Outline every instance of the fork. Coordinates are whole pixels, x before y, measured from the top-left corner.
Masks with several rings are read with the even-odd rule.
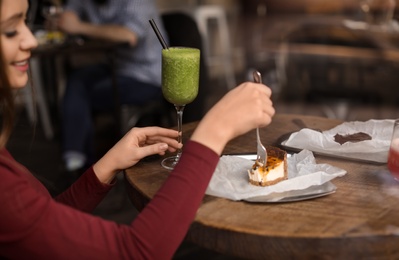
[[[259,132],[259,128],[256,129],[257,139],[257,162],[261,163],[264,166],[266,166],[267,160],[267,151],[261,141]],[[262,83],[261,74],[260,72],[256,71],[254,71],[253,74],[254,82],[258,83]]]

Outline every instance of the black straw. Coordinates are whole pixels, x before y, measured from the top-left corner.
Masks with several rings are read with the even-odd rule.
[[[158,28],[154,20],[153,19],[149,20],[149,21],[155,33],[161,44],[163,48],[164,49],[168,49],[168,47]]]

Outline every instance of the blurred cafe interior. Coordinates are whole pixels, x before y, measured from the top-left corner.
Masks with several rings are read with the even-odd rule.
[[[350,120],[362,120],[373,118],[398,117],[395,113],[398,97],[396,72],[398,68],[397,53],[399,28],[395,16],[398,7],[395,0],[380,1],[354,0],[323,1],[315,0],[301,0],[297,1],[283,0],[213,0],[215,1],[188,1],[193,6],[212,4],[222,6],[228,21],[229,45],[223,42],[220,30],[224,30],[216,17],[212,19],[208,15],[208,50],[207,60],[211,81],[221,84],[221,91],[228,89],[233,84],[227,79],[229,63],[217,62],[215,58],[231,60],[236,83],[251,79],[251,70],[257,69],[262,73],[264,83],[273,88],[273,96],[278,112],[312,114]],[[158,1],[162,10],[173,9],[172,2],[178,7],[182,1]]]
[[[202,40],[203,61],[206,70],[200,72],[207,78],[200,86],[205,110],[209,109],[222,95],[244,81],[251,80],[253,70],[261,71],[263,82],[273,89],[273,98],[277,113],[294,113],[350,120],[399,118],[399,0],[183,0],[157,0],[158,9],[163,14],[179,11],[191,15],[197,24]],[[61,157],[59,153],[59,102],[65,86],[65,74],[72,67],[101,58],[101,51],[90,55],[76,54],[59,57],[53,53],[49,56],[38,55],[31,67],[35,79],[35,92],[23,91],[19,100],[20,109],[19,120],[10,143],[10,149],[20,161],[51,182],[59,181],[55,173],[61,169]],[[62,45],[67,36],[42,31],[46,20],[45,5],[62,5],[62,0],[30,0],[31,8],[36,10],[32,15],[31,25],[40,45]],[[121,222],[129,222],[134,216],[132,206],[123,194],[125,190],[121,187],[110,194],[109,200],[101,204],[96,214]],[[114,117],[105,115],[98,122],[96,138],[98,153],[102,153],[116,140],[114,128],[117,124]],[[141,115],[132,126],[142,126],[157,123],[172,127],[171,121],[154,120],[154,114],[149,113]],[[35,94],[36,110],[28,100]],[[196,109],[194,104],[187,106],[187,111]],[[32,113],[32,108],[37,114],[37,121]],[[132,115],[121,116],[122,121]]]
[[[205,78],[200,85],[200,98],[204,101],[201,115],[224,93],[243,81],[252,80],[252,71],[256,69],[262,73],[264,83],[273,89],[273,98],[278,112],[310,114],[349,120],[363,120],[371,118],[398,117],[395,113],[398,96],[397,85],[399,79],[396,72],[398,68],[399,25],[396,19],[398,6],[395,0],[341,0],[337,1],[301,0],[297,1],[285,0],[175,0],[163,1],[157,0],[157,5],[162,14],[177,12],[183,12],[193,17],[200,33],[203,54],[201,75]],[[43,95],[37,99],[46,103],[43,107],[49,108],[48,124],[53,123],[51,133],[45,135],[52,137],[56,128],[57,108],[64,89],[66,71],[72,68],[101,58],[101,52],[94,52],[90,55],[80,52],[76,54],[48,59],[39,55],[40,82],[35,84],[43,88]],[[62,44],[68,37],[55,30],[46,34],[43,30],[43,25],[49,16],[44,9],[49,5],[62,6],[63,0],[32,0],[33,18],[32,27],[40,43]],[[39,111],[39,117],[44,114]]]

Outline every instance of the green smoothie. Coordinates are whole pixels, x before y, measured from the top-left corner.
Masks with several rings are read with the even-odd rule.
[[[167,101],[176,105],[182,106],[191,103],[196,97],[198,93],[199,77],[200,49],[180,47],[171,47],[171,48],[162,50],[162,92]]]

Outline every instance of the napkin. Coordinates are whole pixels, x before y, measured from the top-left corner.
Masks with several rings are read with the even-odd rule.
[[[305,128],[291,135],[288,140],[282,143],[284,146],[302,149],[307,149],[312,151],[326,154],[339,155],[340,157],[344,157],[367,160],[382,163],[386,163],[391,139],[393,131],[394,120],[376,120],[372,119],[364,122],[360,121],[345,122],[327,131],[319,132]],[[358,132],[363,132],[369,134],[373,139],[354,143],[356,142],[347,142],[341,145],[334,140],[334,135],[339,134],[344,135],[357,133]]]
[[[275,194],[287,194],[287,191],[301,190],[305,190],[314,186],[319,186],[324,184],[337,177],[345,175],[347,171],[327,164],[317,164],[312,152],[308,150],[304,150],[299,153],[291,156],[287,158],[288,168],[288,179],[280,182],[274,185],[263,187],[252,185],[249,182],[247,170],[251,168],[254,162],[246,159],[228,155],[222,156],[217,166],[206,192],[206,194],[225,198],[233,200],[241,200],[256,201],[252,199],[262,197],[261,202],[267,201],[269,195],[270,201],[283,198],[283,196],[272,196]]]

